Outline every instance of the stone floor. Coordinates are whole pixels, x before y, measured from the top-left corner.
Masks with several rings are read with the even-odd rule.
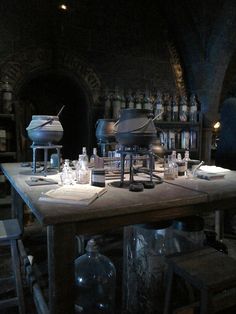
[[[96,238],[98,245],[101,249],[101,253],[109,257],[113,262],[117,270],[117,297],[116,314],[127,314],[121,311],[121,304],[122,300],[121,293],[122,271],[122,230],[118,230],[114,232],[104,235],[97,235]],[[45,237],[36,233],[34,235],[26,233],[24,240],[25,246],[30,251],[34,252],[34,259],[37,263],[36,272],[42,277],[41,280],[45,285],[45,291],[47,286],[46,259],[46,242]],[[25,287],[26,314],[37,314],[34,304],[29,288]],[[232,238],[226,238],[222,241],[224,242],[228,248],[228,255],[236,259],[236,237]],[[17,309],[12,308],[4,311],[0,309],[0,314],[13,314],[18,313]],[[231,314],[236,313],[236,308],[226,310],[220,313],[222,314]],[[0,298],[6,295],[6,290],[9,287],[1,287],[0,292]],[[4,263],[4,259],[1,258],[0,267],[0,275],[1,273],[1,268],[5,271],[7,267]],[[10,288],[8,294],[11,295],[12,291]],[[190,314],[190,312],[185,312],[186,314]],[[142,314],[140,313],[131,313],[134,314]]]

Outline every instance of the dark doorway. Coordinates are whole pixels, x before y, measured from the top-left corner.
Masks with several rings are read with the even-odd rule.
[[[89,111],[88,97],[86,97],[85,92],[76,80],[71,77],[64,74],[52,72],[54,73],[43,73],[33,78],[23,85],[19,93],[19,98],[21,106],[24,106],[25,127],[27,127],[31,119],[32,115],[57,115],[61,107],[65,104],[65,106],[60,116],[60,121],[64,130],[63,138],[59,144],[63,145],[62,152],[62,157],[73,160],[78,158],[78,154],[82,151],[83,146],[89,147],[90,143],[90,136],[89,132],[90,128]],[[28,146],[30,147],[31,143],[29,142]]]

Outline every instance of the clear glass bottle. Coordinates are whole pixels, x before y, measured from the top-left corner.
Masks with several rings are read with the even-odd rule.
[[[172,156],[170,155],[168,155],[166,159],[165,157],[164,164],[164,179],[167,180],[174,180],[175,178],[175,171],[174,166],[172,160]]]
[[[88,157],[86,154],[82,154],[78,156],[80,157],[79,158],[76,169],[76,177],[77,183],[82,184],[88,184],[90,181],[90,172],[88,166]]]
[[[156,120],[163,121],[164,110],[163,103],[162,95],[159,91],[156,96],[154,107]]]
[[[120,114],[121,106],[121,99],[118,88],[116,86],[115,93],[115,94],[112,101],[113,117],[113,119],[118,119]]]
[[[127,97],[127,108],[133,109],[135,105],[134,102],[134,98],[130,90]]]
[[[175,179],[176,178],[178,178],[178,168],[177,159],[176,152],[174,149],[172,152],[171,158],[174,170]]]
[[[197,123],[197,116],[198,106],[196,96],[197,95],[193,94],[190,96],[190,100],[189,115],[189,121],[192,123]]]
[[[149,94],[146,92],[143,99],[143,109],[145,109],[153,111],[153,106],[150,99],[147,95]]]
[[[93,148],[93,153],[90,158],[90,162],[89,162],[91,167],[94,167],[95,165],[95,160],[98,155],[97,154],[97,148],[95,148],[97,147]]]
[[[142,100],[143,96],[137,92],[137,94],[135,98],[135,108],[138,109],[142,109]]]
[[[167,93],[165,93],[164,96],[164,120],[167,121],[171,121],[171,98],[169,94]]]
[[[104,111],[104,118],[111,118],[112,113],[111,115],[112,108],[111,105],[111,98],[107,89],[104,96],[104,106],[105,110]]]
[[[179,120],[182,122],[187,122],[188,120],[188,108],[187,97],[184,95],[183,95],[180,100],[179,115]]]
[[[115,314],[115,295],[116,275],[116,271],[114,266],[110,259],[99,253],[96,243],[93,239],[88,241],[86,248],[86,253],[75,260],[75,272],[76,294],[76,301],[75,303],[76,313],[91,314]]]
[[[179,100],[177,95],[174,95],[172,98],[171,113],[172,117],[171,118],[172,121],[178,121],[179,119]]]
[[[126,108],[126,100],[124,94],[125,93],[121,93],[120,99],[121,109],[121,110]]]
[[[61,174],[61,179],[62,185],[71,185],[75,183],[75,176],[73,171],[71,167],[70,168],[70,163],[69,159],[65,159],[64,162]]]
[[[89,160],[86,147],[82,147],[82,154],[84,157],[84,161],[87,161],[88,164]]]

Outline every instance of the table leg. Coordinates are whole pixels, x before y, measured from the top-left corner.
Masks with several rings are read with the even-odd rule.
[[[31,148],[33,149],[33,172],[35,175],[36,171],[36,153],[37,155],[36,148],[35,147]]]
[[[215,213],[215,231],[217,236],[217,240],[222,240],[224,236],[224,214],[223,210],[216,210]]]
[[[44,176],[48,175],[47,174],[47,168],[48,154],[48,150],[46,147],[44,150]]]
[[[24,225],[24,203],[22,199],[16,190],[11,186],[11,195],[12,199],[11,206],[11,214],[12,218],[17,218],[19,222],[22,231],[23,233]]]
[[[51,225],[47,227],[47,238],[48,260],[49,282],[49,310],[50,314],[70,314],[74,313],[74,298],[75,292],[74,271],[75,249],[75,226],[72,224],[68,224],[64,225]]]

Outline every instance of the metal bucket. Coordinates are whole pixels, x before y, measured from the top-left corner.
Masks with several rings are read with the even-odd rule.
[[[29,125],[26,129],[28,134],[28,137],[33,141],[33,145],[50,145],[58,143],[61,139],[63,135],[63,128],[59,120],[59,116],[41,115],[33,115],[31,121]]]

